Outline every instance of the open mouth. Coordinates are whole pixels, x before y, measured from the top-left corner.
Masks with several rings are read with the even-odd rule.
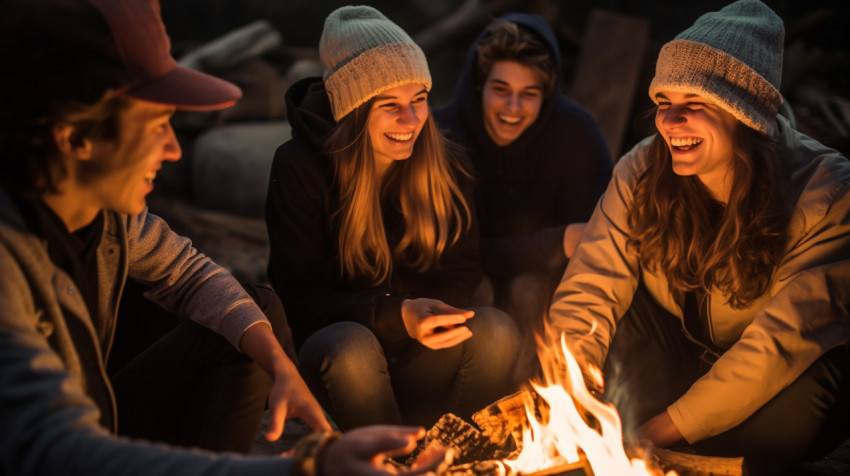
[[[154,180],[155,180],[156,174],[154,173],[150,173],[152,174],[147,174],[144,178],[145,182],[149,184],[153,184]]]
[[[500,122],[510,125],[515,125],[523,121],[521,116],[498,114],[497,117]]]
[[[413,137],[413,131],[408,133],[386,133],[385,136],[390,139],[397,142],[405,142],[410,141]]]
[[[693,137],[682,137],[678,138],[670,138],[670,145],[673,150],[684,152],[689,151],[699,146],[703,142],[703,138]]]

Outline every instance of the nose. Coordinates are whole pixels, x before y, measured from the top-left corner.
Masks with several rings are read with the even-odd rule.
[[[686,107],[671,106],[664,110],[658,110],[658,113],[661,117],[661,124],[666,128],[671,128],[683,125],[687,122],[686,111]]]
[[[182,149],[177,140],[176,135],[170,123],[168,123],[168,134],[163,149],[163,161],[178,161],[182,155]]]
[[[508,98],[508,108],[513,111],[521,109],[521,102],[522,100],[519,93],[512,93]]]
[[[412,125],[418,125],[419,119],[416,114],[415,108],[412,104],[400,108],[400,111],[397,120],[398,123],[405,125],[411,124]]]

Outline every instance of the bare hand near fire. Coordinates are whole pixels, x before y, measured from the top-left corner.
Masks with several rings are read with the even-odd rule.
[[[321,474],[325,476],[344,475],[374,475],[379,476],[395,474],[411,476],[436,473],[451,462],[452,456],[450,452],[444,449],[428,448],[419,455],[409,470],[400,470],[386,462],[389,457],[408,454],[416,447],[417,441],[425,436],[425,429],[420,427],[408,427],[381,425],[375,425],[356,429],[348,432],[328,446],[321,464]]]
[[[665,411],[652,418],[639,427],[637,432],[639,438],[650,440],[655,447],[664,448],[671,446],[683,440],[683,436],[675,425],[666,409]]]
[[[463,324],[474,315],[473,311],[456,308],[436,299],[418,298],[418,299],[405,299],[402,304],[402,318],[408,334],[425,346],[432,349],[440,349],[452,347],[472,337],[472,332]]]
[[[275,441],[279,439],[283,432],[285,420],[292,418],[299,418],[314,431],[327,431],[331,429],[317,401],[307,387],[303,379],[297,373],[289,376],[276,377],[268,397],[269,407],[269,420],[265,436],[268,441]]]

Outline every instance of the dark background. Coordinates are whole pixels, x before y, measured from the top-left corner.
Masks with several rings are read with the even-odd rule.
[[[786,74],[781,90],[798,117],[798,129],[847,154],[850,149],[850,119],[845,120],[846,129],[842,130],[827,118],[824,109],[830,108],[836,117],[842,118],[835,101],[824,101],[824,95],[838,97],[846,106],[850,101],[850,0],[767,0],[767,4],[784,20],[786,27]],[[631,109],[631,125],[623,142],[621,153],[650,132],[651,124],[641,115],[653,106],[645,95],[659,47],[692,24],[701,13],[720,9],[729,2],[725,0],[684,1],[608,0],[478,0],[479,12],[497,3],[509,10],[542,13],[556,29],[563,56],[562,84],[568,90],[581,44],[581,38],[590,10],[598,8],[647,19],[650,23],[650,44],[645,56],[646,68]],[[325,16],[334,9],[352,2],[329,0],[161,0],[164,21],[172,39],[175,57],[234,29],[259,19],[266,19],[281,33],[285,48],[310,51],[316,49]],[[432,51],[426,50],[434,79],[431,101],[433,106],[443,105],[450,97],[467,48],[481,29],[492,17],[484,16],[479,22]],[[453,13],[465,2],[460,0],[381,0],[377,1],[353,2],[374,6],[414,37]],[[269,56],[270,61],[284,72],[293,61],[286,53]],[[601,82],[599,88],[617,87],[617,71],[611,71],[610,82]],[[788,51],[794,51],[794,58],[789,58]]]

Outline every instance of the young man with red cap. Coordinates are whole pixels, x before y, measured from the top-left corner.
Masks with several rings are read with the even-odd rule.
[[[168,120],[177,109],[214,110],[232,105],[242,96],[238,86],[178,65],[169,53],[170,44],[155,0],[4,0],[0,6],[0,93],[3,105],[0,115],[0,270],[0,464],[0,474],[287,474],[307,471],[337,474],[370,464],[377,453],[411,448],[424,430],[416,428],[373,428],[337,439],[335,433],[312,439],[309,448],[298,451],[302,458],[242,458],[148,444],[134,438],[209,449],[248,452],[267,401],[271,418],[266,438],[279,438],[285,418],[300,417],[316,431],[330,431],[326,418],[272,331],[286,325],[282,309],[271,291],[254,300],[237,281],[146,209],[146,198],[163,163],[180,159],[181,150]],[[147,287],[146,297],[167,310],[190,318],[118,370],[106,369],[114,348],[119,302],[129,279]]]

